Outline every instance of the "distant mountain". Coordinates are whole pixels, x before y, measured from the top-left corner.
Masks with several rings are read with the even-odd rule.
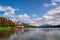
[[[24,27],[27,28],[37,28],[37,26],[33,26],[28,24],[23,23]]]
[[[52,25],[47,24],[43,25],[37,27],[39,28],[60,28],[60,25]]]

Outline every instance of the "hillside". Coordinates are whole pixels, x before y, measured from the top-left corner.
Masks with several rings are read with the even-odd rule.
[[[38,27],[34,26],[23,23],[24,27],[27,28],[36,28]]]
[[[15,23],[10,20],[7,19],[3,17],[0,17],[0,27],[10,27],[8,26],[13,27],[15,26]]]
[[[14,27],[18,25],[19,24],[15,24],[14,22],[3,17],[0,17],[0,27]],[[36,28],[36,26],[33,26],[23,23],[24,27],[27,28]]]

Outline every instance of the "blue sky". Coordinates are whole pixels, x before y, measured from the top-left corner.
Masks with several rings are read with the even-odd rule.
[[[48,9],[43,7],[42,5],[46,2],[49,3],[50,0],[0,0],[0,5],[5,6],[10,6],[14,8],[18,8],[19,10],[20,11],[16,11],[16,15],[21,14],[27,13],[29,15],[37,14],[39,17],[44,15],[47,10],[49,10],[49,7]]]
[[[55,15],[53,12],[55,12],[56,8],[58,9],[60,7],[60,0],[0,0],[0,17],[2,14],[5,17],[6,16],[8,17],[8,16],[14,19],[13,20],[17,20],[18,17],[20,17],[21,20],[25,20],[23,22],[28,22],[29,24],[35,24],[35,25],[40,25],[41,22],[42,24],[46,24],[46,22],[45,21],[49,21],[50,20],[50,25],[51,23],[56,24],[57,22],[55,23],[55,22],[51,22],[51,20],[53,20],[54,19],[55,20],[54,18],[56,18],[55,16],[52,17],[53,14]],[[52,19],[49,19],[49,17]],[[30,21],[31,23],[29,23]],[[52,15],[49,14],[52,14]],[[45,20],[48,19],[48,20]],[[28,20],[30,20],[28,21]],[[57,10],[58,11],[58,10]],[[50,16],[51,16],[51,17]],[[53,18],[53,19],[52,18]],[[18,19],[19,20],[19,19]],[[48,23],[48,22],[47,23]]]

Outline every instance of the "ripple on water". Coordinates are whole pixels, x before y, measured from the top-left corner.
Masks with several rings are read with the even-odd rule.
[[[8,38],[5,40],[60,40],[60,29],[46,29],[34,28],[30,28],[28,29],[24,29],[29,31],[25,32],[22,33],[20,32],[17,32],[12,35]]]

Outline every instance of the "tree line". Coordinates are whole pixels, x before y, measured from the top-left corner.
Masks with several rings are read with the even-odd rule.
[[[3,17],[0,17],[0,27],[10,27],[8,26],[13,27],[16,25],[16,24],[10,20],[7,19]]]

